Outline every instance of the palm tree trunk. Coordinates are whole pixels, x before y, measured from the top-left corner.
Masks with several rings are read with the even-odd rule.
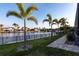
[[[59,32],[59,23],[58,25],[58,34]]]
[[[51,40],[52,38],[52,23],[51,25]]]
[[[26,48],[26,20],[24,18],[24,51]]]
[[[2,33],[2,45],[4,45],[4,43],[3,32]]]

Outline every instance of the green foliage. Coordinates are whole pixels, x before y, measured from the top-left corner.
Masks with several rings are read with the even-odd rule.
[[[32,4],[31,6],[27,8],[25,14],[24,14],[26,18],[27,15],[27,17],[32,14],[33,11],[37,11],[39,9],[34,5]]]
[[[16,3],[16,6],[17,4],[19,11],[20,9],[20,15],[23,16],[24,16],[25,11],[24,4],[22,3]]]
[[[75,39],[74,32],[71,32],[67,33],[67,41],[71,41],[71,42],[75,41]]]
[[[49,27],[51,25],[52,26],[53,25],[52,22],[53,24],[52,16],[49,14],[45,15],[49,18],[43,20],[43,24],[45,22],[47,22],[49,23]]]
[[[61,32],[62,31],[64,30],[64,27],[61,27],[59,28]]]
[[[17,3],[16,5],[18,6],[19,12],[16,12],[16,11],[8,11],[7,15],[6,15],[8,17],[8,16],[14,16],[23,19],[23,20],[27,20],[27,18],[29,18],[29,20],[33,21],[34,22],[37,24],[37,19],[34,16],[30,16],[34,10],[38,10],[36,6],[32,5],[27,8],[26,10],[23,3]],[[20,13],[19,13],[20,12]]]
[[[38,24],[37,19],[33,16],[31,16],[26,19],[28,20],[32,19],[30,20],[36,23],[37,24]]]
[[[67,26],[62,26],[64,27],[60,27],[59,30],[65,32],[63,33],[68,33],[71,29],[71,27]]]
[[[7,17],[12,16],[19,17],[17,18],[22,18],[22,16],[18,13],[15,11],[8,11],[7,16],[6,14]]]
[[[60,19],[59,22],[61,26],[64,26],[68,24],[67,20],[66,22],[67,19],[63,17],[63,18]]]

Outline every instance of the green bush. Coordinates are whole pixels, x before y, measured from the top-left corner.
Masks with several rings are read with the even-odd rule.
[[[71,42],[75,41],[75,39],[74,32],[71,32],[67,33],[67,41],[71,41]]]

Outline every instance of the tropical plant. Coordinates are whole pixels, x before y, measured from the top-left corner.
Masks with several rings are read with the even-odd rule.
[[[57,23],[58,30],[58,34],[59,32],[59,26],[60,24],[58,19],[54,19],[53,21],[56,25]]]
[[[15,23],[11,24],[15,27],[13,29],[14,31],[14,36],[16,40],[16,43],[19,37],[18,34],[19,36],[19,25]]]
[[[49,14],[47,14],[47,16],[48,18],[43,20],[43,23],[46,22],[50,23],[49,24],[50,27],[51,25],[51,40],[52,38],[52,25],[56,23],[53,23],[53,20],[51,15]]]
[[[59,29],[59,24],[60,24],[58,19],[54,19],[53,21],[56,25],[57,23],[57,25]]]
[[[26,10],[23,3],[16,3],[16,5],[17,5],[20,12],[13,11],[9,11],[7,14],[7,18],[9,16],[14,16],[24,20],[24,50],[26,47],[26,20],[30,20],[36,23],[37,25],[37,19],[33,16],[31,16],[32,12],[36,10],[38,10],[36,6],[33,5],[29,6]]]
[[[66,22],[67,19],[63,17],[63,19],[62,17],[59,21],[60,25],[60,27],[64,27],[63,28],[64,33],[68,32],[67,31],[68,26],[69,27],[67,20]]]
[[[75,36],[74,32],[71,31],[67,33],[67,41],[72,41],[70,42],[75,41]]]
[[[17,32],[19,31],[19,25],[15,23],[11,24],[14,26],[14,31]]]
[[[63,17],[63,18],[60,19],[59,22],[61,26],[62,27],[67,25],[69,23],[66,21],[67,19]]]

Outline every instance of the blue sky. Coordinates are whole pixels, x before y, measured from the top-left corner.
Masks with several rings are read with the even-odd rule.
[[[46,14],[49,14],[47,13],[51,14],[53,19],[55,18],[59,19],[63,17],[67,18],[70,25],[73,26],[74,26],[75,15],[76,11],[76,4],[70,3],[35,3],[35,4],[38,8],[40,10],[33,12],[33,14],[31,15],[36,16],[37,20],[38,20],[38,24],[37,26],[34,22],[28,21],[26,21],[26,26],[31,28],[38,27],[42,27],[40,28],[44,27],[49,28],[49,24],[48,23],[44,23],[42,22],[44,18],[45,19],[46,18]],[[4,24],[4,26],[12,26],[13,23],[16,23],[20,25],[21,26],[23,26],[23,20],[20,19],[13,16],[8,17],[7,19],[6,14],[9,10],[14,10],[18,12],[19,12],[18,8],[17,8],[16,4],[12,3],[3,3],[5,4],[1,3],[3,4],[0,3],[0,24]],[[28,9],[26,8],[30,6],[30,3],[26,4],[28,3],[24,4],[26,9]],[[57,27],[55,26],[57,25],[53,26],[53,28]]]

